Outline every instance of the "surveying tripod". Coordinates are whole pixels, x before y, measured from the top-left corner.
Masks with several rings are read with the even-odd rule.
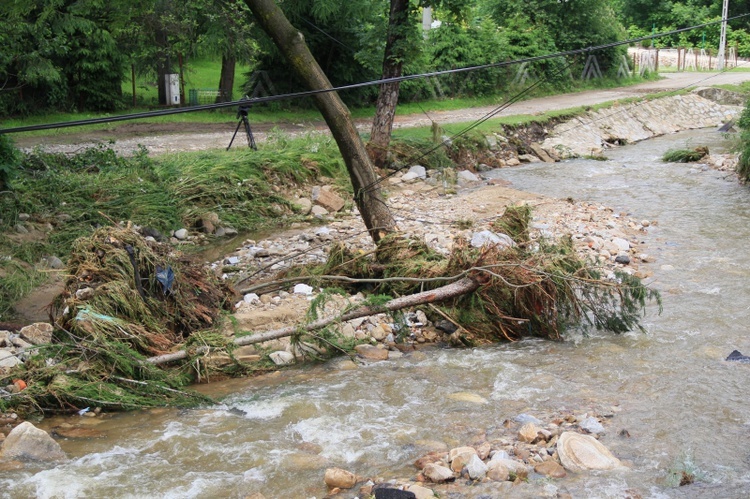
[[[244,125],[245,130],[249,147],[254,150],[257,150],[257,148],[251,128],[248,119],[248,112],[249,106],[239,105],[237,114],[238,122],[236,129],[232,138],[226,150],[229,150],[241,126]]]

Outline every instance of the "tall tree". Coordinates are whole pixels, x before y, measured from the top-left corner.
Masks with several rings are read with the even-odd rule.
[[[387,34],[382,67],[382,79],[398,78],[402,75],[403,65],[409,56],[414,56],[419,45],[418,36],[420,23],[417,16],[421,6],[442,6],[450,17],[455,20],[461,20],[472,4],[472,0],[422,0],[415,2],[408,0],[390,0]],[[387,156],[400,89],[400,82],[394,81],[381,84],[379,90],[369,143],[367,147],[374,164],[380,168],[387,165]]]
[[[377,176],[348,110],[336,92],[329,91],[315,94],[315,102],[336,141],[345,163],[354,189],[354,199],[371,237],[376,243],[387,233],[395,231],[395,222],[383,199]],[[301,33],[293,27],[279,7],[271,0],[245,0],[258,23],[269,36],[284,56],[293,72],[312,90],[328,90],[333,87],[310,52]]]
[[[386,166],[388,150],[400,88],[400,81],[385,82],[380,85],[371,132],[371,136],[367,148],[375,166],[382,167]],[[396,78],[401,76],[405,54],[407,46],[408,31],[410,27],[410,9],[409,0],[391,0],[389,16],[388,30],[383,61],[382,79]]]
[[[209,55],[221,57],[221,70],[218,84],[219,92],[216,102],[226,102],[234,100],[233,92],[236,66],[238,62],[250,63],[258,48],[251,32],[252,24],[250,20],[251,14],[242,0],[208,0],[210,4],[207,9],[202,9],[199,31],[201,32],[197,46],[199,53]]]
[[[7,112],[23,112],[39,108],[111,110],[116,107],[120,93],[124,61],[111,31],[111,26],[118,18],[118,3],[106,4],[96,0],[36,0],[23,2],[0,2],[0,38],[3,44],[3,54],[0,58],[0,79],[4,90],[0,98],[0,106]]]

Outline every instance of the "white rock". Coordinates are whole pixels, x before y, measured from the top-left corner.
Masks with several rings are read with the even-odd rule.
[[[20,460],[45,461],[45,462],[65,460],[67,457],[57,442],[45,431],[37,428],[31,423],[26,421],[14,428],[5,439],[0,450],[0,457],[9,460]]]
[[[616,237],[612,239],[612,241],[618,248],[621,251],[627,252],[630,248],[630,243],[626,240],[622,238]]]
[[[424,476],[429,480],[434,483],[442,483],[448,481],[453,481],[455,478],[454,473],[448,468],[439,464],[435,463],[431,463],[426,465],[423,471]]]
[[[304,295],[308,296],[312,294],[314,289],[310,286],[302,283],[299,283],[294,286],[293,294],[297,294]]]
[[[14,355],[8,350],[0,350],[0,368],[12,368],[23,363],[23,362]]]
[[[420,165],[415,165],[411,167],[410,168],[407,173],[411,173],[416,174],[417,177],[421,179],[425,179],[427,175],[426,174],[426,168]]]
[[[491,460],[511,459],[509,454],[504,450],[498,450],[493,453]]]
[[[436,497],[434,493],[431,489],[416,484],[409,486],[406,490],[414,494],[416,499],[428,499]]]
[[[29,342],[35,345],[46,344],[51,343],[52,339],[53,327],[50,323],[39,322],[41,323],[36,323],[26,326],[19,331],[20,336]],[[1,338],[0,343],[2,343]]]
[[[578,424],[580,428],[585,430],[592,434],[605,434],[605,429],[597,419],[593,417],[588,417]]]
[[[187,229],[183,228],[182,228],[175,231],[174,236],[176,238],[179,240],[184,240],[188,237],[188,233]]]
[[[315,205],[317,206],[313,206],[311,210],[311,214],[316,218],[322,218],[328,215],[329,214],[328,210],[327,210],[321,206]]]
[[[260,303],[260,300],[258,295],[254,293],[247,293],[249,294],[245,294],[243,298],[244,302],[249,303]]]
[[[277,351],[270,354],[269,357],[276,365],[289,365],[294,363],[295,359],[294,355],[292,353],[285,351]]]
[[[481,247],[487,244],[497,244],[503,247],[511,247],[515,246],[515,242],[506,234],[497,234],[489,230],[486,230],[472,234],[471,245],[474,247]]]
[[[509,472],[516,474],[528,474],[530,468],[525,464],[519,461],[512,459],[491,459],[488,464],[488,468],[491,469],[498,466],[502,466],[506,468]]]
[[[613,456],[609,450],[597,440],[590,436],[572,432],[563,432],[559,438],[556,447],[561,463],[567,470],[575,472],[582,472],[590,470],[611,470],[621,466],[620,460]]]
[[[478,176],[471,172],[467,170],[463,170],[463,171],[458,172],[457,177],[459,181],[468,182],[478,182],[481,180]]]
[[[486,476],[488,469],[487,465],[475,454],[473,454],[466,465],[466,468],[470,478],[474,480],[478,480],[483,478]]]

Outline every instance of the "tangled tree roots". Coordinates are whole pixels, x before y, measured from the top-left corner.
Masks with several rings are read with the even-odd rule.
[[[164,353],[183,343],[190,334],[212,327],[223,309],[230,309],[232,291],[217,277],[198,264],[173,252],[170,246],[148,241],[130,228],[110,227],[97,230],[92,236],[75,241],[68,266],[70,274],[64,291],[51,306],[55,329],[53,344],[43,347],[21,367],[10,374],[26,381],[28,388],[9,400],[0,398],[0,405],[28,405],[47,411],[67,411],[89,406],[100,406],[106,409],[131,409],[169,404],[192,404],[206,398],[178,390],[190,380],[189,371],[165,372],[145,361],[147,356]]]

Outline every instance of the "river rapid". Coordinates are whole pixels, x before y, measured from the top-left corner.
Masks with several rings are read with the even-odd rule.
[[[731,175],[691,165],[661,163],[660,157],[667,149],[708,145],[712,152],[720,152],[727,142],[715,131],[701,130],[663,137],[609,151],[607,161],[579,160],[495,170],[492,175],[512,182],[514,188],[557,197],[595,201],[639,220],[656,221],[641,238],[653,258],[651,285],[662,292],[664,310],[660,316],[652,305],[644,321],[645,331],[616,336],[599,332],[586,337],[573,330],[565,342],[530,340],[475,349],[432,349],[352,370],[338,369],[338,363],[209,385],[210,394],[223,397],[221,405],[190,410],[163,409],[103,418],[76,418],[105,433],[106,438],[59,442],[72,460],[52,469],[0,471],[0,497],[243,497],[260,491],[268,498],[320,498],[327,494],[322,475],[327,467],[340,467],[367,477],[403,478],[417,475],[412,463],[435,440],[454,447],[499,433],[503,421],[525,412],[545,421],[562,412],[603,414],[608,416],[607,432],[600,440],[629,468],[608,472],[572,474],[558,481],[536,475],[504,497],[555,497],[563,491],[576,498],[675,497],[750,497],[750,406],[745,392],[750,366],[722,360],[734,349],[750,355],[750,288],[746,284],[750,269],[750,191]],[[668,480],[670,469],[694,471],[699,483],[678,488]],[[491,483],[465,488],[456,497],[497,497]],[[48,429],[63,421],[51,418],[41,425]],[[355,497],[356,489],[341,496]]]

